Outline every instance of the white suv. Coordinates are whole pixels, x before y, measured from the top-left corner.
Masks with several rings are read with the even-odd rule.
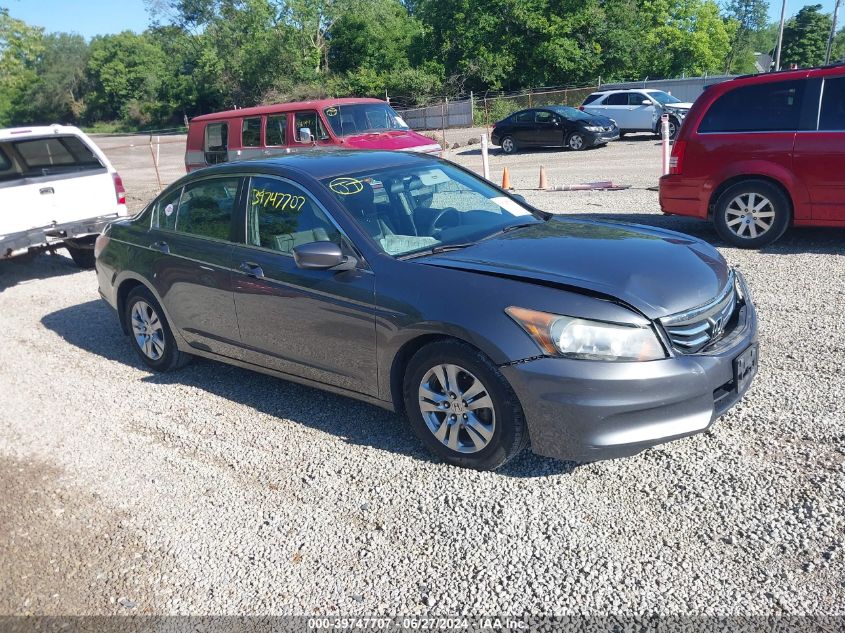
[[[93,247],[96,236],[107,223],[127,213],[124,188],[120,177],[101,150],[77,127],[55,125],[43,127],[0,129],[0,260],[64,246],[79,267],[94,267]]]
[[[603,90],[590,94],[579,108],[580,110],[614,119],[620,129],[621,134],[633,132],[648,132],[659,134],[661,114],[669,114],[670,138],[674,139],[692,104],[684,102],[663,91],[650,89]]]

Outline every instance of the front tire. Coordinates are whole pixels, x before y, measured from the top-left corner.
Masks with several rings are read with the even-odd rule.
[[[178,368],[188,363],[191,357],[178,349],[171,330],[160,305],[150,291],[143,287],[137,287],[130,291],[125,304],[124,317],[133,347],[143,363],[153,370],[162,372]]]
[[[512,136],[506,136],[502,138],[500,146],[504,154],[511,155],[517,151],[517,145]]]
[[[720,237],[731,245],[741,248],[759,248],[769,245],[781,237],[790,224],[792,211],[790,201],[780,188],[768,181],[753,179],[749,179],[730,186],[719,197],[716,203],[713,218],[714,225]]]
[[[403,396],[406,414],[415,433],[430,451],[452,465],[480,470],[495,470],[513,458],[528,445],[528,434],[522,409],[514,392],[497,367],[481,352],[459,341],[443,341],[426,345],[412,357],[406,369],[403,386]]]
[[[567,147],[572,150],[577,151],[581,151],[587,148],[587,144],[584,138],[581,134],[576,132],[570,135],[567,141]]]

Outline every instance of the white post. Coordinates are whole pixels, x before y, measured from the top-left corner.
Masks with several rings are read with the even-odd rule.
[[[156,153],[156,166],[160,165],[160,136],[157,136]]]
[[[483,175],[486,180],[490,180],[489,160],[488,151],[488,147],[487,134],[482,132],[481,139],[481,151],[482,157]]]
[[[669,129],[669,118],[667,114],[662,114],[661,119],[662,155],[662,174],[666,176],[669,172],[670,156]]]
[[[778,34],[776,48],[775,66],[774,70],[779,72],[781,63],[781,58],[783,35],[785,20],[785,16],[787,0],[783,0],[782,5]]]

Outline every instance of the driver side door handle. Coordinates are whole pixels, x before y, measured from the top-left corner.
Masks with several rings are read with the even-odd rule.
[[[252,262],[242,262],[239,267],[239,271],[240,270],[250,277],[257,278],[264,278],[264,274],[263,270],[260,265],[256,264]]]
[[[170,250],[168,244],[163,241],[157,241],[150,245],[150,249],[156,250],[164,254],[170,254]]]

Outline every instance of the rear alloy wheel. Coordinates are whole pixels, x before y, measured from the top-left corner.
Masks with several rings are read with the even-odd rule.
[[[183,366],[192,358],[178,349],[174,338],[160,306],[153,296],[146,288],[138,287],[130,291],[126,301],[125,318],[135,351],[147,366],[157,371],[165,371]]]
[[[505,136],[501,142],[501,148],[504,154],[512,154],[516,152],[517,148],[516,144],[513,138],[509,136]]]
[[[414,430],[429,450],[453,465],[484,470],[496,469],[511,459],[527,446],[528,436],[521,407],[510,386],[494,364],[481,352],[459,341],[444,341],[427,345],[413,356],[406,370],[403,391],[406,412]]]
[[[714,225],[721,238],[730,244],[742,248],[759,248],[772,243],[781,237],[790,223],[791,205],[782,191],[770,182],[759,180],[749,180],[732,185],[719,196],[714,213]]]
[[[567,146],[572,150],[579,151],[585,149],[587,146],[585,141],[582,135],[578,133],[574,133],[569,136],[569,138],[567,142]]]

